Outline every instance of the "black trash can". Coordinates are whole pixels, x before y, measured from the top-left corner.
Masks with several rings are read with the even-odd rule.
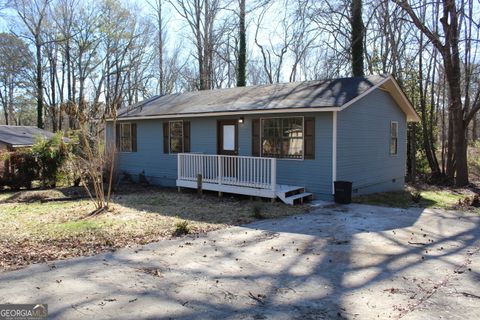
[[[352,191],[352,182],[348,181],[335,181],[334,184],[334,199],[336,203],[345,204],[347,204],[351,203]]]

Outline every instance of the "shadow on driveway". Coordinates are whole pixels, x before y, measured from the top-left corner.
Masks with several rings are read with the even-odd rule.
[[[475,288],[480,278],[479,248],[480,244],[480,216],[436,210],[386,208],[354,204],[319,208],[312,213],[281,219],[260,221],[241,227],[234,227],[205,234],[163,241],[136,248],[124,249],[96,256],[28,267],[23,270],[0,274],[0,303],[48,303],[51,318],[136,318],[213,319],[217,318],[238,319],[354,319],[447,317],[454,314],[463,318],[480,317],[479,300],[468,294],[479,295]]]

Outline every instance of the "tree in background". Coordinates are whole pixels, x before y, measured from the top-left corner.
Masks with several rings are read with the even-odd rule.
[[[198,72],[198,90],[209,90],[214,88],[214,68],[215,70],[214,60],[215,52],[219,45],[224,28],[223,27],[217,28],[216,24],[219,13],[222,9],[220,0],[169,0],[175,10],[187,23],[192,35],[191,40],[195,47],[195,58],[197,62]]]
[[[156,60],[158,60],[158,69],[159,73],[158,78],[158,91],[159,95],[165,95],[166,90],[165,85],[165,65],[164,61],[165,51],[165,47],[166,29],[163,11],[164,5],[164,0],[155,0],[153,1],[147,1],[147,4],[154,10],[155,14],[154,16],[156,24],[157,30],[157,43]]]
[[[468,125],[480,108],[480,92],[478,88],[472,105],[470,101],[471,82],[467,80],[471,77],[469,66],[472,62],[467,55],[473,39],[468,33],[472,26],[473,1],[468,2],[471,12],[466,11],[468,7],[463,3],[461,8],[457,7],[455,0],[443,0],[440,4],[442,15],[440,19],[442,27],[443,36],[428,26],[425,19],[418,15],[407,0],[394,0],[407,14],[413,23],[432,43],[443,59],[444,74],[448,89],[449,113],[449,140],[447,164],[447,176],[455,181],[457,188],[469,184],[467,158],[467,135]],[[467,34],[463,44],[467,51],[466,61],[461,60],[460,46],[463,42],[460,38],[461,22],[469,22],[465,27]],[[421,3],[420,7],[428,6],[428,3]],[[431,10],[438,10],[433,3]],[[462,71],[462,64],[466,69]]]
[[[352,0],[351,5],[351,53],[352,75],[355,76],[364,76],[364,42],[365,28],[363,23],[362,12],[362,0]]]
[[[42,51],[44,44],[43,35],[44,23],[46,18],[48,6],[51,0],[12,0],[12,7],[17,13],[26,29],[25,36],[32,42],[35,47],[35,55],[36,75],[35,75],[37,106],[37,126],[40,128],[44,128],[43,108],[44,106],[43,93],[43,80]]]
[[[246,85],[246,62],[247,64],[246,55],[246,38],[245,15],[245,0],[239,0],[239,43],[238,64],[237,87],[241,87]]]
[[[17,99],[21,94],[25,95],[25,90],[30,83],[31,61],[30,52],[26,43],[16,36],[12,34],[0,33],[0,101],[4,110],[5,124],[10,125],[18,125],[19,121],[15,113],[15,106],[18,105]],[[23,92],[19,93],[20,89]]]

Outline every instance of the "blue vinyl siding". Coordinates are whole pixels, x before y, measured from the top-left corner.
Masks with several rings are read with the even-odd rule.
[[[332,113],[303,114],[306,117],[315,116],[316,143],[315,147],[316,155],[314,160],[295,160],[277,159],[277,183],[306,187],[308,191],[313,192],[317,198],[331,199],[332,129]],[[169,119],[136,120],[137,126],[137,153],[118,153],[118,173],[127,172],[135,178],[144,171],[147,178],[151,183],[163,186],[174,186],[177,175],[177,158],[175,154],[163,154],[163,122]],[[217,120],[239,117],[199,117],[185,119],[191,122],[191,152],[210,154],[217,154]],[[244,123],[239,125],[239,156],[251,156],[252,146],[252,119],[257,119],[263,117],[291,117],[291,114],[274,114],[266,116],[246,116]],[[107,136],[111,136],[111,130],[107,127]]]
[[[406,169],[406,116],[396,104],[389,94],[377,89],[351,106],[338,113],[337,168],[337,180],[353,181],[353,195],[377,192],[400,190],[404,187],[404,180]],[[398,121],[398,155],[390,155],[390,121]]]

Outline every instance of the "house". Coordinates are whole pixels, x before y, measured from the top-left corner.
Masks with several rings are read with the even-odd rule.
[[[37,138],[50,138],[54,136],[54,133],[32,126],[20,126],[0,125],[0,151],[12,151],[19,148],[24,148],[33,146],[35,143]]]
[[[419,117],[394,78],[388,75],[369,76],[224,89],[157,96],[118,111],[115,131],[111,118],[107,125],[106,138],[112,146],[115,140],[118,152],[117,169],[136,178],[141,172],[153,184],[183,188],[197,188],[197,179],[201,179],[203,189],[280,199],[289,204],[312,195],[319,199],[332,199],[334,181],[345,180],[353,182],[353,195],[403,189],[406,170],[406,139],[407,121],[418,121]]]
[[[54,134],[48,131],[32,126],[20,126],[0,125],[0,155],[5,152],[14,151],[19,149],[32,147],[35,142],[37,138],[41,137],[46,138],[51,138]],[[9,165],[7,160],[3,161],[0,161],[0,180],[9,170],[13,170],[11,166]]]

